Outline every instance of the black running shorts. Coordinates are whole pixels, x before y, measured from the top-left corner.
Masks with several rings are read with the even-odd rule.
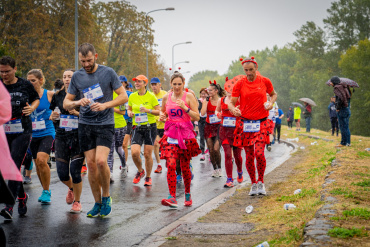
[[[78,129],[78,133],[79,141],[81,152],[85,152],[94,149],[98,146],[104,146],[109,148],[110,150],[113,141],[114,131],[114,124],[108,125],[91,125],[83,124],[79,123]]]
[[[157,133],[157,128],[155,123],[148,125],[141,126],[135,125],[137,126],[133,126],[131,141],[131,145],[137,144],[141,146],[142,144],[147,145],[154,145],[156,139]]]

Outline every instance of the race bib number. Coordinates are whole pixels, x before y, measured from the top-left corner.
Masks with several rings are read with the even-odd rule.
[[[33,118],[32,121],[32,127],[33,131],[39,131],[44,130],[46,129],[45,120],[41,117],[39,118]]]
[[[223,126],[226,127],[235,127],[236,125],[236,118],[232,117],[224,117],[223,122]]]
[[[162,107],[162,99],[158,99],[159,106]]]
[[[16,120],[13,120],[9,121],[3,125],[5,133],[8,134],[10,134],[23,133],[24,129],[22,128],[22,124],[20,119]]]
[[[260,131],[260,122],[259,120],[257,121],[244,121],[243,126],[243,132],[256,132]]]
[[[142,113],[138,114],[135,114],[135,122],[138,123],[143,123],[148,122],[148,118],[147,113]]]
[[[167,140],[168,143],[173,144],[178,144],[178,139],[176,139],[168,137]]]
[[[221,119],[220,119],[215,115],[210,115],[209,118],[210,123],[212,124],[217,123],[221,121]]]
[[[103,97],[104,96],[100,86],[99,83],[96,84],[90,87],[83,90],[84,97],[90,99],[95,100]]]
[[[67,115],[61,115],[60,118],[60,123],[59,127],[62,128],[63,128],[67,131],[69,131],[73,129],[77,129],[78,127],[78,118],[77,116]]]

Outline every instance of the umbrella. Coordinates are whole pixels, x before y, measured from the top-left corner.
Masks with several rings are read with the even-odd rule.
[[[312,106],[317,106],[316,103],[312,100],[308,98],[300,98],[299,100],[304,102]]]
[[[231,79],[228,79],[228,77],[226,77],[226,81],[224,85],[225,90],[230,93],[231,93],[234,86],[237,82],[238,81],[244,77],[247,77],[244,75],[238,75]]]
[[[350,87],[355,87],[359,88],[359,85],[354,81],[350,79],[346,78],[340,78],[340,81],[341,83],[346,85]],[[331,82],[330,80],[330,78],[326,83],[329,87]]]
[[[304,108],[305,107],[301,104],[297,102],[292,102],[292,105],[302,107],[300,108]]]

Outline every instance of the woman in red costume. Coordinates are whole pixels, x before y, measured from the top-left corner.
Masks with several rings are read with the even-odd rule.
[[[257,74],[258,65],[254,57],[241,59],[243,68],[247,76],[239,80],[233,88],[231,100],[229,104],[229,110],[236,116],[240,116],[236,124],[234,142],[234,146],[243,147],[246,153],[246,167],[250,177],[252,185],[249,195],[252,196],[260,194],[266,196],[266,192],[263,178],[266,166],[266,161],[264,152],[265,144],[270,144],[269,134],[273,133],[273,125],[271,120],[267,119],[269,112],[276,100],[277,96],[270,79]],[[257,162],[258,180],[256,180],[255,167],[254,161],[256,157]],[[271,100],[267,102],[266,92],[271,96]],[[235,107],[238,100],[240,101],[240,107]]]
[[[227,88],[228,83],[226,82],[224,86],[227,96],[220,98],[217,105],[216,111],[216,115],[221,121],[221,125],[219,131],[219,135],[222,147],[223,147],[225,155],[225,168],[227,176],[227,180],[224,186],[225,187],[229,188],[234,186],[234,181],[232,176],[233,170],[233,157],[235,158],[235,162],[237,166],[237,170],[238,174],[237,180],[239,183],[243,182],[242,160],[241,153],[242,149],[233,145],[234,138],[234,134],[236,123],[237,118],[232,114],[228,108],[228,105],[231,99],[231,95],[234,84],[230,84]],[[237,102],[235,107],[239,107],[239,102]],[[228,81],[228,78],[225,79]]]
[[[191,158],[199,155],[201,151],[197,142],[195,133],[193,129],[193,125],[191,121],[198,121],[200,117],[198,110],[198,104],[194,94],[184,91],[185,80],[181,73],[175,72],[171,77],[171,85],[173,90],[163,97],[162,107],[160,117],[160,121],[165,122],[165,130],[164,135],[160,141],[161,159],[166,159],[167,169],[167,179],[169,190],[169,194],[168,198],[162,200],[162,205],[177,209],[176,192],[176,166],[178,162],[180,165],[185,187],[185,206],[192,206],[192,201],[190,191],[191,177],[190,162]]]
[[[225,95],[223,90],[220,85],[216,83],[216,81],[213,82],[209,81],[210,85],[207,90],[209,95],[203,103],[201,111],[201,115],[207,114],[206,122],[204,130],[204,133],[209,151],[212,164],[214,169],[212,177],[222,177],[221,164],[220,142],[219,139],[219,127],[222,120],[216,116],[215,112],[218,100]]]

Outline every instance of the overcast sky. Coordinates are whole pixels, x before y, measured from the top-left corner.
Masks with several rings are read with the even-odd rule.
[[[149,14],[155,21],[153,25],[156,48],[157,52],[166,66],[172,67],[172,48],[174,44],[191,41],[193,44],[179,45],[175,47],[174,57],[175,63],[189,60],[190,64],[179,64],[182,72],[191,71],[183,76],[188,80],[193,73],[205,70],[216,70],[221,74],[225,73],[233,60],[238,59],[241,54],[247,55],[252,50],[259,50],[276,45],[280,47],[295,40],[293,33],[308,21],[314,21],[317,25],[324,27],[322,20],[327,17],[327,10],[331,5],[332,0],[180,0],[133,0],[128,1],[137,6],[138,11],[148,12],[152,10],[170,7],[175,7],[175,11],[160,11]]]

